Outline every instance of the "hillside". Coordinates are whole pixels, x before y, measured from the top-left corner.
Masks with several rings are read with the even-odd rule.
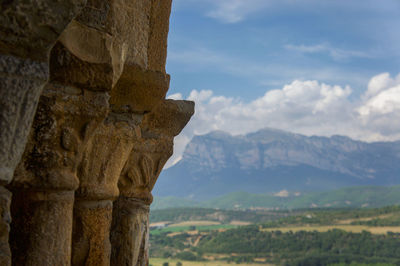
[[[400,142],[385,142],[367,143],[340,136],[324,137],[308,136],[270,129],[265,129],[260,131],[243,136],[233,136],[219,131],[196,137],[187,145],[182,160],[172,167],[163,171],[154,190],[154,196],[171,196],[196,200],[205,200],[238,191],[265,194],[269,192],[278,192],[282,190],[294,191],[319,191],[336,189],[344,187],[372,185],[387,186],[400,184]]]
[[[191,262],[201,262],[205,265],[218,262],[219,266],[228,263],[256,263],[278,265],[374,265],[378,266],[395,265],[400,265],[400,219],[400,206],[395,206],[376,209],[317,209],[299,210],[294,212],[286,211],[231,211],[211,209],[192,209],[188,208],[153,211],[151,217],[152,222],[161,221],[168,226],[161,228],[153,228],[150,232],[151,247],[150,252],[153,261],[168,261],[175,264],[180,261],[185,265],[195,265]]]
[[[337,208],[350,207],[354,208],[369,207],[379,207],[400,204],[400,186],[386,187],[368,186],[343,188],[335,190],[319,192],[291,193],[285,191],[275,194],[255,194],[244,192],[235,192],[211,199],[202,201],[195,201],[182,198],[172,197],[155,197],[154,202],[151,208],[153,210],[169,208],[186,207],[198,207],[228,209],[248,209],[253,208],[276,209],[299,209],[316,207],[323,208]]]

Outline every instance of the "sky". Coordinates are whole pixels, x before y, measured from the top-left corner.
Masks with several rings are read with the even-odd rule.
[[[222,130],[235,135],[245,134],[267,127],[308,135],[318,135],[322,136],[341,135],[364,141],[383,141],[400,140],[400,0],[173,0],[168,46],[167,71],[172,76],[168,98],[192,100],[196,103],[195,115],[184,130],[175,140],[175,151],[167,167],[179,161],[186,145],[194,135],[202,135],[214,130]]]

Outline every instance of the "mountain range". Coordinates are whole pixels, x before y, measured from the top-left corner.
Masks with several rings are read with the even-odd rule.
[[[153,193],[155,196],[162,197],[170,196],[195,200],[207,200],[234,192],[261,193],[261,194],[276,193],[280,191],[297,192],[318,192],[353,186],[389,186],[400,184],[400,141],[392,142],[377,142],[369,143],[355,140],[342,136],[323,137],[317,136],[308,136],[267,128],[247,135],[233,136],[220,130],[201,136],[195,136],[187,146],[181,159],[178,163],[162,172]]]

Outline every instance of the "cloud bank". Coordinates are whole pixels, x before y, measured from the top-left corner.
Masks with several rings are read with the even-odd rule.
[[[365,141],[387,141],[400,139],[400,86],[400,74],[392,78],[388,72],[372,77],[366,91],[357,99],[349,100],[353,90],[348,86],[344,87],[325,84],[314,80],[306,81],[296,80],[280,89],[267,91],[263,96],[250,102],[246,103],[239,99],[216,95],[211,90],[192,91],[186,99],[196,101],[196,112],[192,119],[182,133],[175,140],[175,150],[173,158],[168,163],[167,167],[179,161],[186,145],[194,135],[202,135],[214,130],[222,130],[235,135],[244,134],[268,127],[309,135],[329,136],[338,134]],[[172,99],[183,99],[182,95],[178,93],[168,96]]]

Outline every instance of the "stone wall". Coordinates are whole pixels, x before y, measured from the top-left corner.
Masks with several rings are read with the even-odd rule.
[[[172,154],[174,137],[180,133],[194,112],[194,102],[165,100],[170,78],[165,69],[171,0],[4,0],[0,4],[0,265],[148,265],[149,206],[152,201],[151,191],[165,163]]]

